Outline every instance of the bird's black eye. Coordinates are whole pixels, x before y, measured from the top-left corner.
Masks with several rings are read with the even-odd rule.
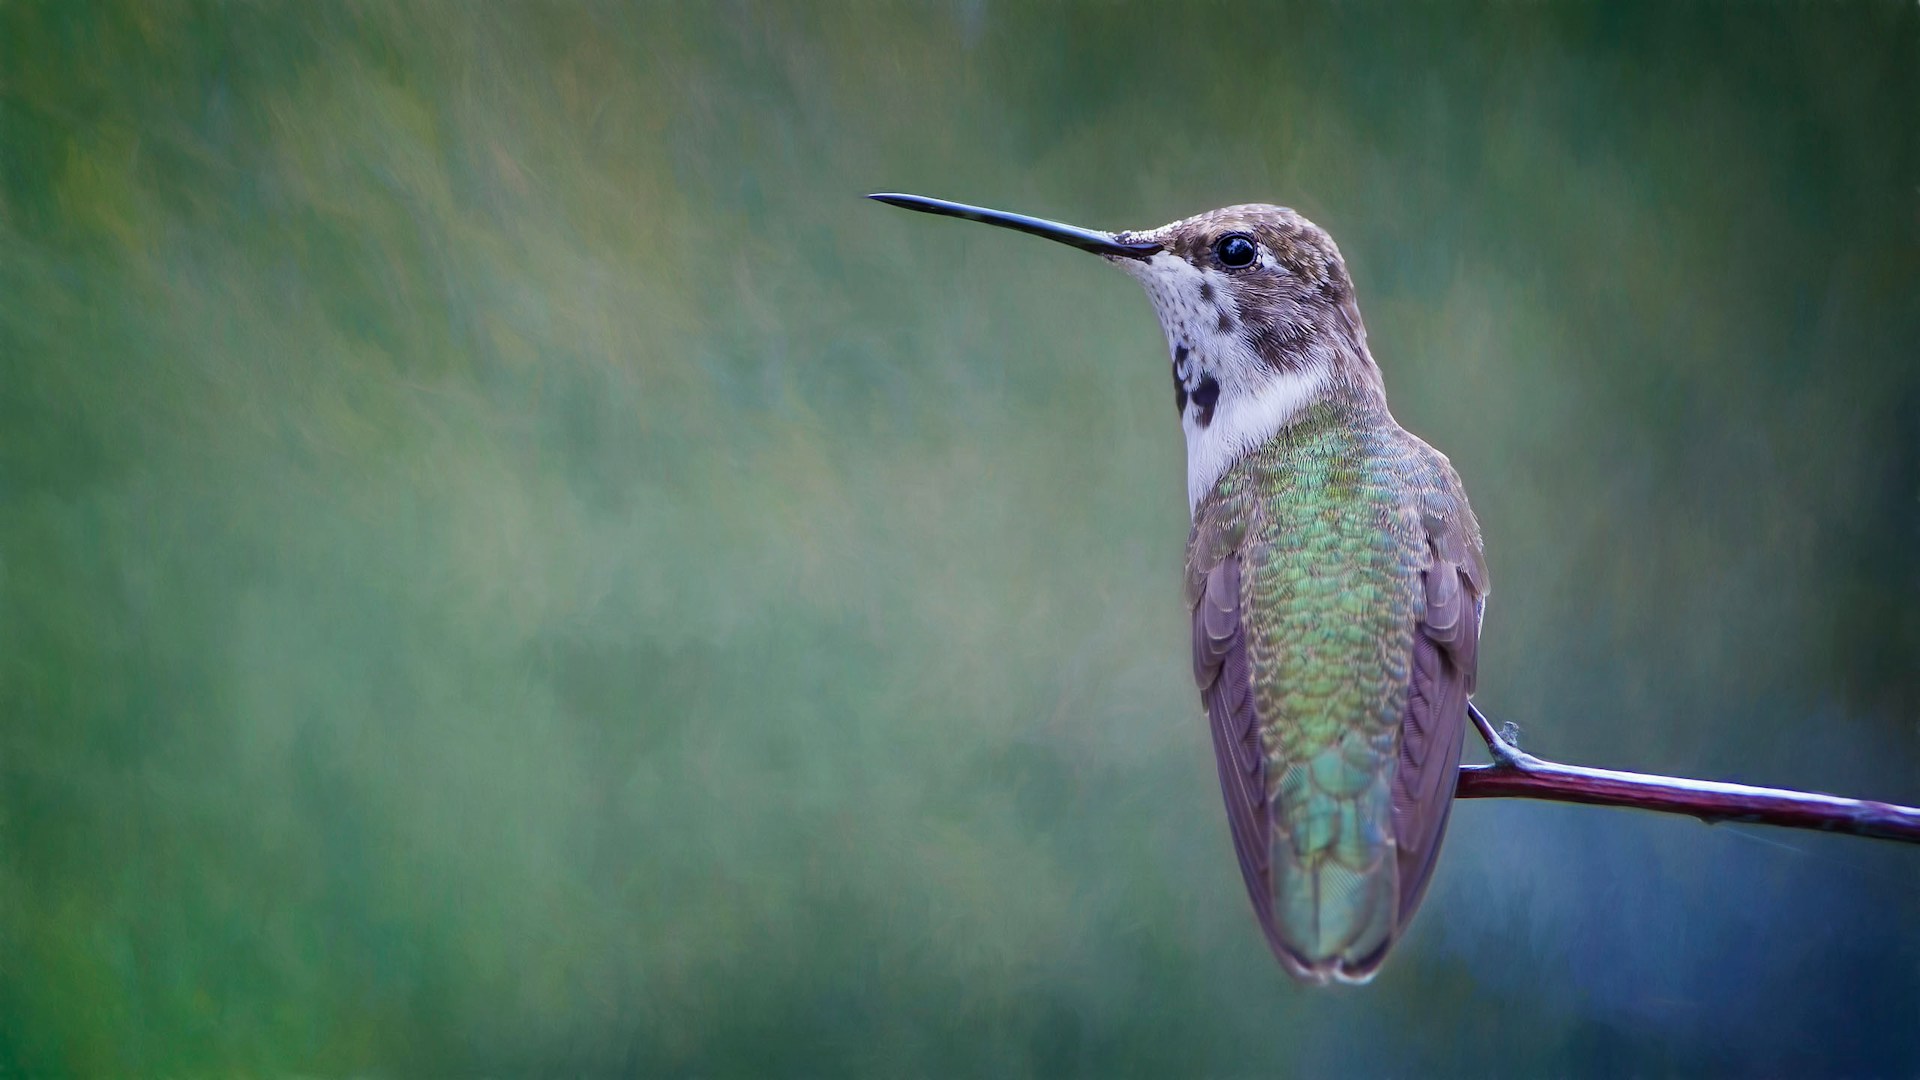
[[[1215,245],[1215,254],[1224,266],[1235,269],[1243,268],[1253,263],[1257,254],[1257,247],[1250,238],[1241,234],[1230,234],[1218,240]]]

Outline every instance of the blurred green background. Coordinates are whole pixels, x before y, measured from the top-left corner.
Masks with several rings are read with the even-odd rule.
[[[1293,204],[1342,242],[1399,418],[1453,456],[1485,525],[1494,580],[1480,699],[1535,751],[1567,760],[1920,801],[1920,11],[1911,4],[1652,6],[703,5],[0,3],[0,1073],[1379,1074],[1920,1073],[1920,857],[1899,845],[1510,800],[1463,804],[1421,920],[1371,988],[1302,991],[1267,956],[1239,884],[1188,667],[1179,578],[1187,508],[1160,333],[1135,284],[1065,247],[865,203],[867,190],[914,190],[1110,227],[1147,226],[1233,201]]]

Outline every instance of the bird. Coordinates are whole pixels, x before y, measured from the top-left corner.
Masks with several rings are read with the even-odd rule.
[[[1432,877],[1453,800],[1489,585],[1481,530],[1449,458],[1400,426],[1391,413],[1344,259],[1330,235],[1291,208],[1265,204],[1232,205],[1147,230],[1110,232],[923,196],[880,192],[869,197],[894,206],[999,226],[1056,241],[1099,256],[1143,285],[1166,336],[1176,408],[1185,441],[1190,522],[1183,586],[1191,622],[1192,672],[1207,719],[1229,830],[1254,913],[1274,958],[1295,980],[1312,985],[1368,983],[1409,926]]]

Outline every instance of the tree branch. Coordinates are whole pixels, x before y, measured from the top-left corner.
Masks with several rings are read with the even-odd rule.
[[[1633,808],[1694,816],[1710,824],[1723,821],[1746,822],[1844,833],[1920,844],[1920,808],[1813,793],[1565,765],[1530,756],[1496,732],[1478,707],[1469,702],[1468,715],[1486,741],[1494,759],[1493,764],[1460,767],[1456,799],[1511,797]]]

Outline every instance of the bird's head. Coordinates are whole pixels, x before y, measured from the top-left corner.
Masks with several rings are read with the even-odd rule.
[[[872,197],[896,206],[993,224],[1052,239],[1103,257],[1143,283],[1167,336],[1177,405],[1188,448],[1190,504],[1196,504],[1234,461],[1261,444],[1313,404],[1336,395],[1383,400],[1380,373],[1372,360],[1345,263],[1330,235],[1291,209],[1263,204],[1240,205],[1212,211],[1145,231],[1102,232],[1020,215],[909,195],[885,194]]]

